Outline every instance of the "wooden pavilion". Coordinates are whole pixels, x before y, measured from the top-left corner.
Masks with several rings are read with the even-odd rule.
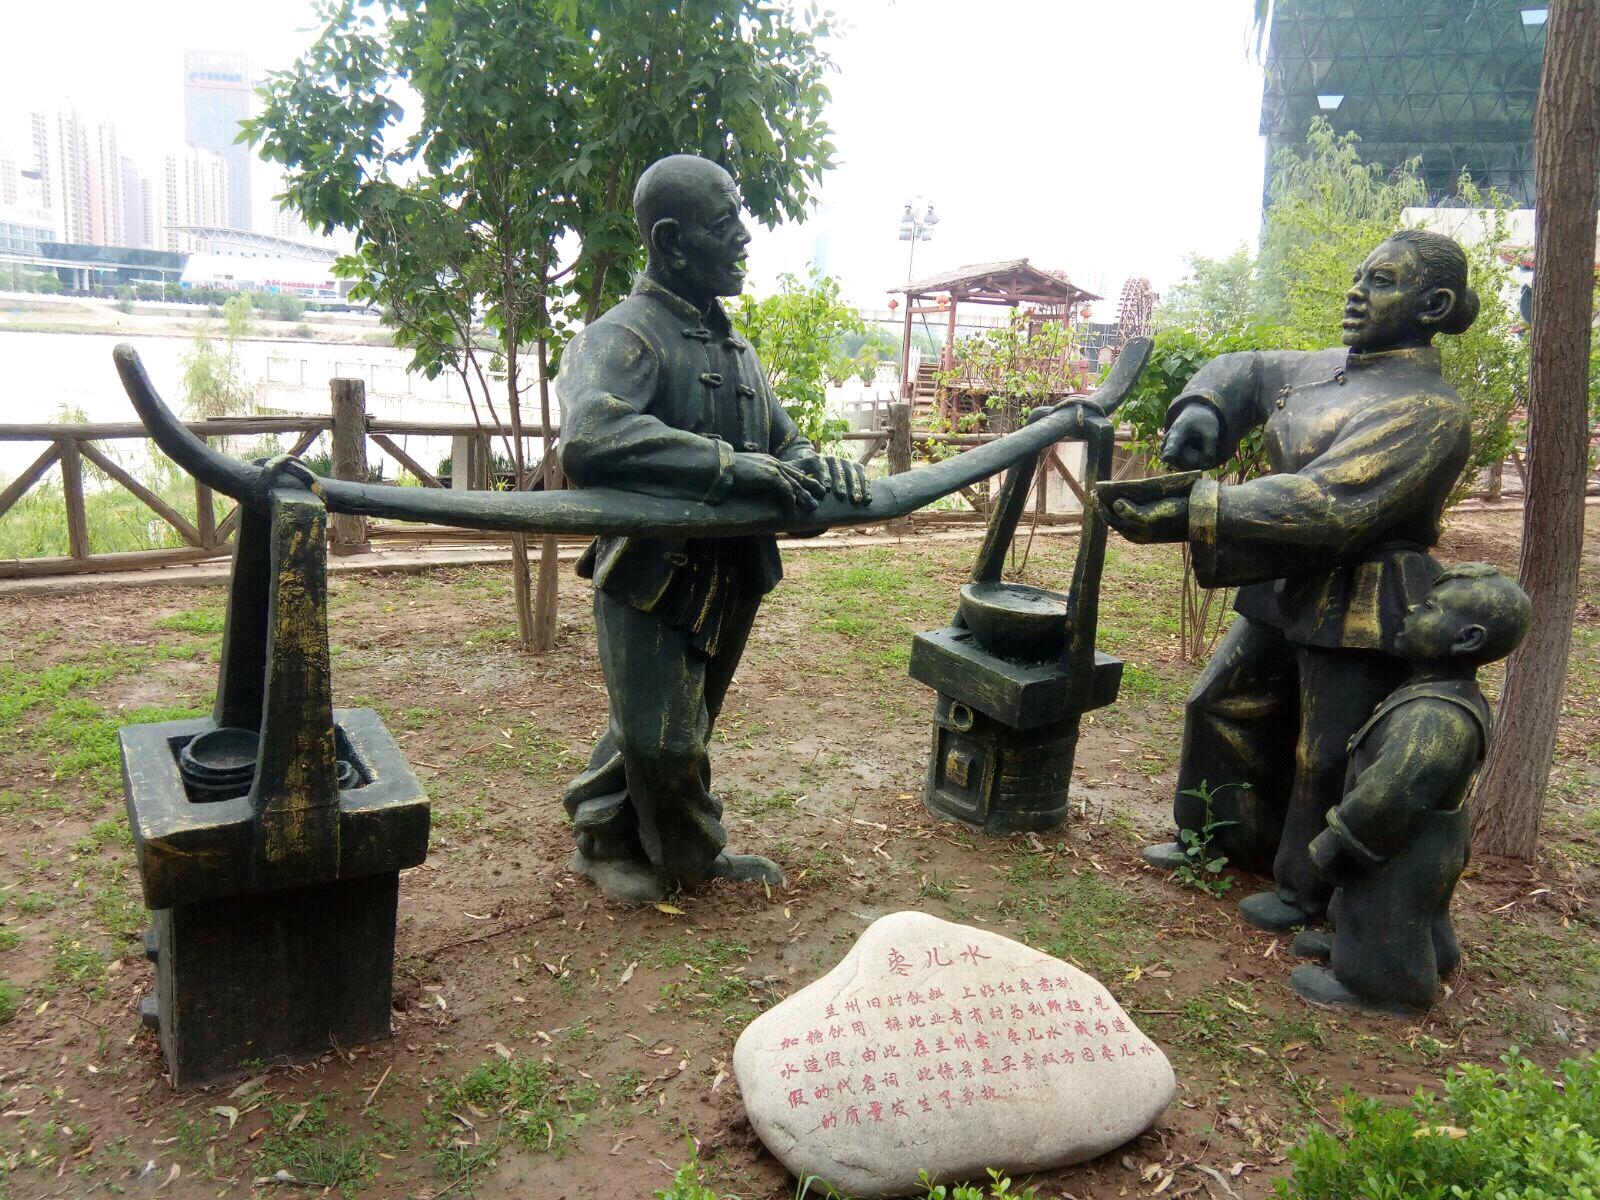
[[[966,413],[984,411],[987,393],[984,380],[959,377],[945,384],[939,380],[958,366],[955,343],[959,307],[964,303],[1016,308],[1028,305],[1030,323],[1060,322],[1070,324],[1087,302],[1101,298],[1074,284],[1065,273],[1032,266],[1026,257],[1014,260],[972,265],[909,283],[896,289],[906,297],[901,365],[902,399],[913,404],[913,417],[929,417],[936,412],[952,422]],[[940,362],[912,365],[912,335],[914,318],[939,317],[945,322],[945,337]],[[1062,386],[1061,396],[1075,389]],[[1055,394],[1040,400],[1061,398]]]

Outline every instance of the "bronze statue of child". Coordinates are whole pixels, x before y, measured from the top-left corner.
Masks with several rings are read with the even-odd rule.
[[[1412,1016],[1431,1007],[1440,977],[1455,969],[1461,955],[1448,912],[1454,888],[1468,860],[1470,833],[1465,801],[1488,746],[1493,716],[1474,679],[1479,666],[1508,656],[1527,632],[1532,614],[1528,598],[1517,584],[1486,563],[1467,563],[1442,571],[1422,602],[1411,609],[1394,641],[1395,653],[1412,665],[1410,679],[1385,698],[1351,739],[1349,767],[1342,802],[1326,814],[1327,827],[1310,843],[1311,860],[1334,890],[1329,912],[1334,932],[1304,932],[1294,941],[1294,952],[1327,963],[1302,965],[1291,974],[1292,989],[1309,1003]]]

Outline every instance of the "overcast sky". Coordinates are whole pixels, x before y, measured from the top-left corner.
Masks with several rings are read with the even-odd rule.
[[[761,290],[783,270],[803,271],[824,231],[828,239],[827,266],[859,305],[877,307],[906,275],[908,245],[897,240],[898,215],[912,195],[935,201],[941,219],[933,240],[916,247],[916,275],[976,262],[1026,255],[1037,265],[1063,270],[1114,303],[1125,277],[1147,275],[1162,290],[1181,275],[1186,252],[1220,255],[1256,235],[1264,150],[1258,133],[1261,75],[1249,39],[1250,0],[1146,0],[1139,4],[1074,0],[833,0],[846,29],[830,46],[838,65],[830,114],[840,161],[821,189],[827,208],[807,225],[759,234],[752,248],[752,282]],[[182,140],[181,59],[183,48],[245,49],[261,69],[287,67],[308,40],[313,11],[308,0],[60,0],[50,3],[7,2],[7,69],[0,78],[0,115],[12,116],[66,94],[87,112],[113,116],[123,151],[151,161]]]

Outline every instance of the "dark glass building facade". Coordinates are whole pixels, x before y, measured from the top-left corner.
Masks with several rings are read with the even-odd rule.
[[[184,91],[186,142],[220,156],[228,166],[228,222],[234,229],[252,230],[250,181],[251,147],[237,142],[240,123],[249,116],[252,96],[248,58],[238,53],[186,50],[184,56]]]
[[[1532,119],[1544,49],[1546,4],[1504,0],[1277,0],[1271,17],[1261,128],[1267,140],[1267,188],[1278,149],[1302,147],[1312,119],[1322,115],[1340,132],[1357,132],[1363,158],[1391,169],[1418,155],[1432,203],[1454,196],[1458,177],[1466,170],[1480,187],[1495,186],[1526,207],[1534,202]]]

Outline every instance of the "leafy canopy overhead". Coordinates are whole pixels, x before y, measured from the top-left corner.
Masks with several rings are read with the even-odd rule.
[[[554,333],[563,316],[591,318],[624,292],[642,253],[631,212],[631,188],[646,165],[667,154],[692,151],[717,160],[738,179],[751,214],[765,223],[802,216],[835,152],[822,113],[831,62],[819,44],[832,28],[826,13],[745,0],[324,0],[318,37],[294,68],[268,77],[260,115],[245,124],[264,157],[286,167],[285,201],[316,228],[354,230],[358,249],[337,268],[386,309],[423,371],[443,370],[480,312],[502,348]]]
[[[1406,224],[1405,210],[1428,202],[1415,159],[1392,170],[1362,159],[1356,134],[1338,134],[1320,117],[1310,127],[1304,152],[1279,151],[1258,257],[1241,248],[1225,260],[1191,256],[1189,277],[1173,288],[1157,314],[1157,333],[1151,362],[1121,413],[1147,451],[1159,448],[1166,407],[1202,364],[1219,354],[1241,350],[1318,349],[1339,344],[1342,312],[1353,269],[1381,242]],[[1502,254],[1509,235],[1509,203],[1501,193],[1481,191],[1464,175],[1458,186],[1459,209],[1471,214],[1454,233],[1467,255],[1470,283],[1482,301],[1477,321],[1465,334],[1438,338],[1445,377],[1468,404],[1473,424],[1473,450],[1462,486],[1474,483],[1478,471],[1505,458],[1516,436],[1514,413],[1525,403],[1528,347],[1514,306],[1511,267]],[[1247,440],[1229,471],[1259,467],[1254,441]]]

